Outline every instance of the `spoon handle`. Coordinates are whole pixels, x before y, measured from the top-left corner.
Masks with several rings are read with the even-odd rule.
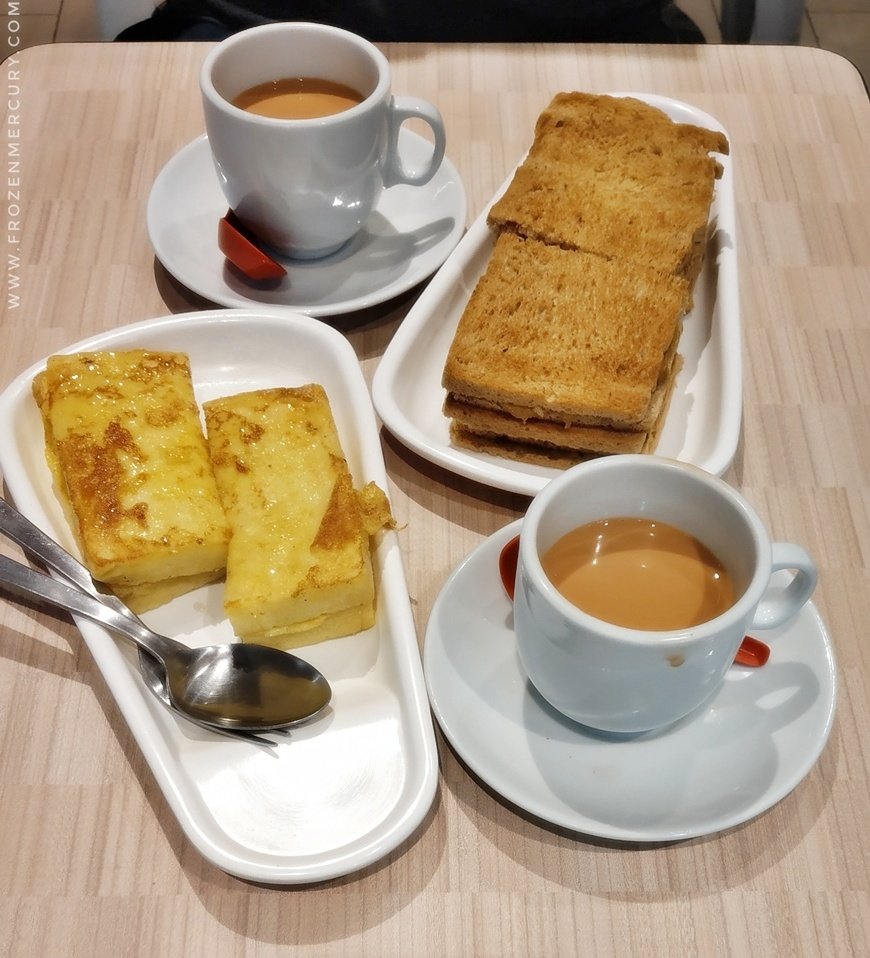
[[[39,560],[47,567],[62,576],[78,588],[119,613],[138,623],[142,621],[118,597],[111,593],[101,591],[86,567],[5,500],[0,497],[0,532],[17,544],[26,552]],[[171,707],[168,696],[164,699],[150,684],[146,683],[158,698]],[[140,658],[151,654],[139,647]],[[147,665],[143,665],[140,669],[143,673]],[[161,662],[158,667],[164,669]]]
[[[96,601],[145,629],[144,623],[114,594],[101,592],[86,567],[5,500],[0,497],[0,532],[46,566],[59,574]],[[161,672],[161,682],[159,691],[151,681],[145,681],[146,686],[162,704],[176,712],[166,691],[165,668],[159,658],[153,661],[153,654],[139,644],[140,670],[144,678],[158,668]],[[227,729],[195,719],[185,713],[180,713],[187,720],[218,734],[272,747],[278,743],[252,732]],[[45,582],[36,582],[32,576],[23,576],[19,568],[11,569],[12,559],[2,563],[5,572],[13,574],[18,590],[51,601],[42,590]],[[69,593],[64,593],[64,608],[68,608]],[[145,656],[152,657],[153,665],[143,662]],[[31,586],[39,586],[40,592],[34,592]],[[6,581],[13,589],[16,584]],[[101,624],[109,624],[100,618]],[[27,569],[35,576],[39,574]]]
[[[137,616],[130,610],[114,595],[102,592],[95,583],[89,571],[83,564],[18,511],[5,500],[0,497],[0,531],[27,552],[85,592],[130,618],[139,621]]]
[[[66,611],[77,613],[107,627],[133,641],[136,645],[145,649],[165,664],[168,641],[152,632],[139,621],[106,604],[102,601],[63,582],[38,572],[33,569],[6,556],[0,555],[0,582],[14,591],[38,598]]]
[[[14,508],[4,499],[0,499],[0,528],[3,534],[29,553],[40,559],[48,566],[61,574],[80,588],[92,595],[97,596],[97,588],[88,570],[75,558]]]

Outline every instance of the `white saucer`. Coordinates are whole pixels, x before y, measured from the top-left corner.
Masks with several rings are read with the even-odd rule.
[[[760,670],[734,666],[713,702],[665,731],[628,738],[598,734],[559,715],[536,694],[519,667],[512,627],[512,607],[503,590],[498,570],[499,550],[521,528],[518,520],[486,540],[459,565],[437,598],[426,630],[424,668],[433,711],[449,743],[474,773],[509,802],[544,821],[592,836],[621,841],[662,842],[701,836],[741,824],[778,803],[806,776],[822,751],[832,726],[836,693],[836,669],[829,636],[815,608],[809,603],[791,625],[761,634],[772,646],[770,661]]]
[[[424,186],[397,185],[385,191],[361,233],[335,254],[313,262],[301,262],[278,257],[289,273],[277,287],[254,285],[226,263],[217,245],[218,219],[226,213],[227,205],[217,179],[205,134],[179,151],[163,168],[154,182],[147,207],[147,230],[156,255],[167,271],[186,287],[214,303],[230,307],[246,307],[257,304],[284,307],[313,316],[338,315],[382,303],[406,291],[432,274],[453,250],[465,229],[466,199],[463,184],[453,164],[446,157],[434,178]],[[407,170],[422,167],[432,150],[426,139],[404,128],[400,131],[399,150]]]

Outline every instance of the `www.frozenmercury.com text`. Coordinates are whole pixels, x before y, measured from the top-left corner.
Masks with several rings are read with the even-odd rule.
[[[21,181],[21,80],[20,59],[17,52],[21,42],[20,2],[7,2],[6,7],[7,16],[5,45],[8,56],[4,63],[4,71],[6,102],[5,148],[5,202],[6,264],[6,297],[8,309],[17,309],[20,304],[20,251],[22,220]]]

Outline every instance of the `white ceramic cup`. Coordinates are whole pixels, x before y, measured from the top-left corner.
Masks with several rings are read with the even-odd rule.
[[[522,666],[533,685],[554,708],[584,725],[609,732],[634,733],[668,726],[703,704],[720,687],[746,632],[784,625],[807,602],[816,584],[816,567],[802,546],[771,541],[760,519],[745,499],[724,481],[692,466],[655,456],[625,455],[598,459],[575,466],[547,484],[530,505],[522,523],[514,604],[514,624]],[[732,577],[737,599],[725,613],[699,625],[672,631],[641,631],[610,624],[581,611],[560,593],[545,574],[540,558],[563,534],[592,521],[617,517],[641,517],[671,524],[697,538],[718,557]],[[795,570],[786,586],[770,580],[777,570]]]
[[[391,95],[391,71],[386,57],[371,43],[348,31],[316,23],[288,22],[253,27],[235,34],[218,44],[206,57],[201,70],[200,82],[207,134],[218,177],[230,208],[250,230],[279,252],[296,258],[317,258],[336,251],[362,228],[383,190],[395,184],[423,185],[435,175],[444,156],[445,138],[443,122],[437,108],[423,99]],[[254,85],[289,77],[314,77],[347,85],[365,97],[361,103],[337,114],[313,119],[275,119],[254,114],[232,105],[231,100]],[[431,160],[422,170],[404,169],[398,150],[399,131],[404,121],[414,118],[426,122],[435,137]]]

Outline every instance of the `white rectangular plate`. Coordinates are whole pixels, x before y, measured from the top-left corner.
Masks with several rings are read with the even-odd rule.
[[[375,373],[372,392],[375,408],[388,430],[423,457],[458,474],[495,487],[534,496],[560,470],[521,463],[452,446],[449,435],[449,421],[441,412],[445,394],[440,382],[445,360],[462,312],[491,255],[495,236],[485,223],[488,209],[508,186],[510,177],[466,234],[407,315],[391,341]],[[704,267],[696,285],[693,310],[685,317],[679,350],[684,359],[656,454],[689,462],[719,476],[728,468],[738,445],[742,408],[742,376],[734,195],[731,157],[718,157],[723,168],[711,209],[711,235]],[[623,94],[637,97],[663,110],[676,121],[724,131],[717,120],[691,106],[669,98],[644,94]]]
[[[325,673],[333,688],[333,701],[323,716],[295,730],[272,751],[259,745],[233,741],[196,728],[158,703],[138,677],[135,655],[127,643],[84,619],[77,624],[166,798],[192,844],[219,868],[245,879],[284,884],[318,881],[356,871],[390,852],[416,829],[433,801],[437,783],[437,755],[408,593],[395,532],[380,536],[374,557],[378,591],[377,624],[367,632],[299,649],[299,654]],[[66,350],[146,348],[186,352],[190,358],[197,401],[253,389],[319,382],[327,392],[347,459],[357,485],[373,480],[387,491],[385,467],[373,409],[354,350],[336,330],[303,316],[259,310],[206,311],[162,318],[124,327],[71,346]],[[73,553],[76,546],[55,495],[45,458],[40,415],[31,394],[31,382],[43,362],[22,373],[0,396],[0,467],[17,508]],[[143,616],[151,627],[195,646],[233,639],[222,610],[222,586],[215,583]]]

